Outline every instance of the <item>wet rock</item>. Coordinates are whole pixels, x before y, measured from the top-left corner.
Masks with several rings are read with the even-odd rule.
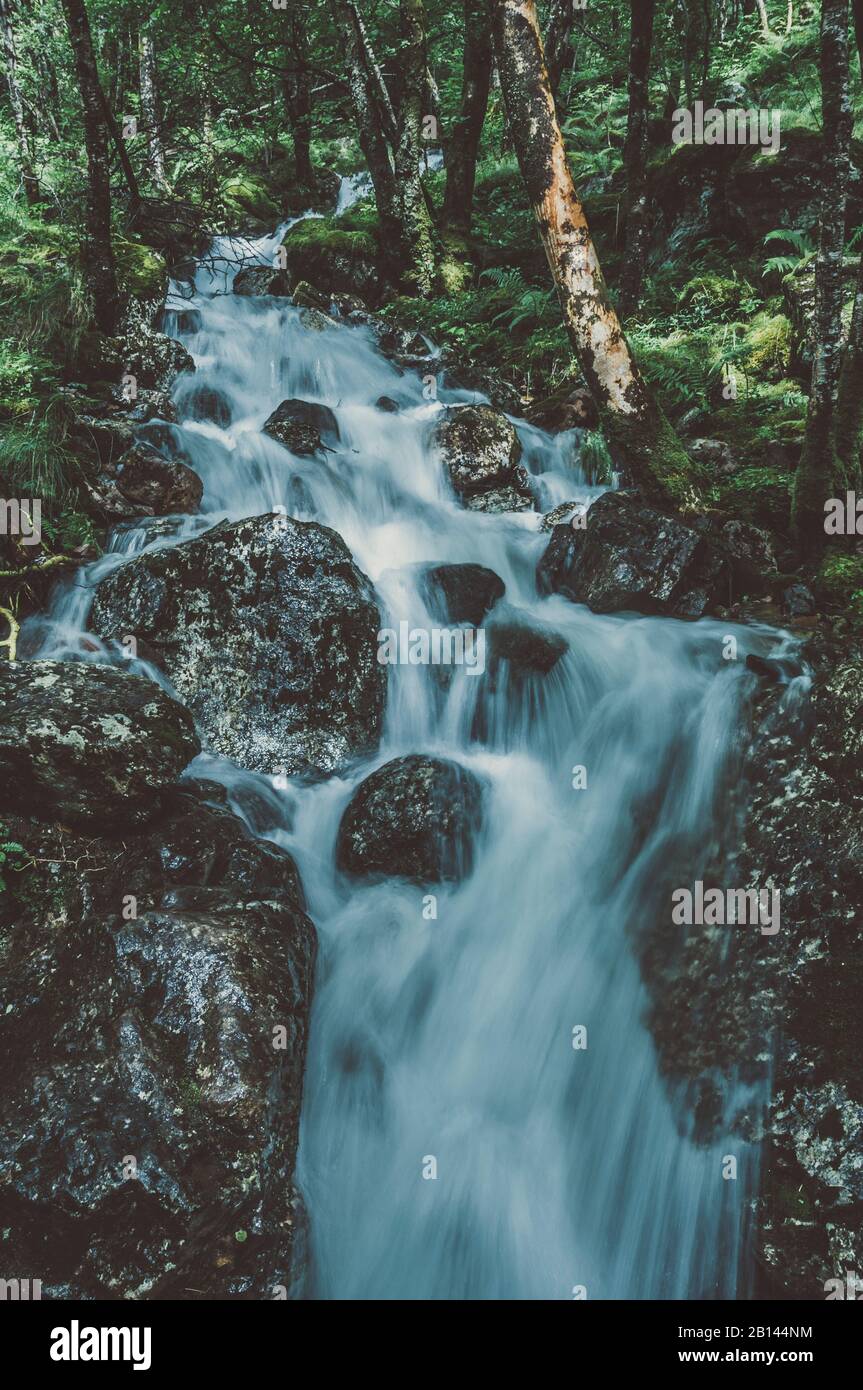
[[[44,1296],[58,1298],[272,1298],[292,1281],[294,1231],[303,1214],[293,1182],[315,948],[314,927],[305,915],[295,865],[284,852],[252,839],[232,814],[185,791],[173,791],[160,823],[129,840],[80,838],[61,828],[14,819],[10,827],[27,852],[28,866],[0,901],[0,930],[4,951],[4,1008],[0,1013],[0,1211],[5,1257],[23,1277],[41,1278]]]
[[[567,641],[552,629],[544,625],[512,621],[514,622],[496,622],[487,629],[487,639],[489,646],[489,668],[493,676],[498,675],[501,663],[507,663],[511,677],[521,679],[530,674],[547,675],[568,650]]]
[[[209,421],[224,429],[230,425],[232,418],[232,410],[226,395],[216,387],[193,383],[181,396],[178,402],[181,418],[199,421]]]
[[[488,514],[501,514],[509,512],[521,512],[533,510],[535,505],[533,494],[529,484],[527,471],[520,467],[513,474],[516,480],[514,484],[480,493],[467,497],[464,503],[467,510]]]
[[[576,512],[584,510],[584,505],[575,501],[560,504],[543,515],[540,525],[541,531],[549,531],[558,525],[571,524]]]
[[[590,508],[583,531],[567,525],[555,526],[547,549],[540,562],[537,578],[540,593],[559,593],[575,602],[585,603],[595,612],[635,611],[645,613],[666,613],[684,617],[700,617],[720,591],[726,567],[702,535],[678,521],[649,508],[634,491],[604,493]]]
[[[791,617],[809,616],[815,613],[817,606],[815,598],[808,586],[798,583],[790,586],[782,592],[782,608]]]
[[[432,443],[440,452],[445,470],[456,494],[463,499],[514,484],[514,475],[521,456],[521,446],[515,429],[502,413],[487,405],[448,408],[434,428]]]
[[[266,516],[220,525],[177,547],[139,556],[110,573],[97,590],[91,622],[94,630],[106,637],[134,633],[157,652],[176,689],[192,709],[210,746],[243,766],[270,773],[278,771],[328,773],[376,745],[381,729],[386,671],[376,660],[380,619],[371,584],[356,566],[339,535],[325,527],[284,517]]]
[[[264,432],[298,456],[310,456],[322,451],[324,438],[336,443],[340,437],[336,416],[328,406],[318,403],[293,399],[283,401],[268,418],[263,427]]]
[[[22,811],[40,819],[58,819],[71,826],[95,827],[118,824],[128,827],[145,823],[159,811],[160,792],[172,783],[201,748],[190,713],[153,683],[119,668],[77,662],[32,661],[0,664],[0,809]]]
[[[486,615],[503,596],[505,591],[505,584],[494,571],[476,563],[437,565],[428,570],[424,580],[426,602],[432,615],[444,622],[465,623],[478,628]]]
[[[339,294],[357,295],[365,304],[376,305],[380,302],[387,286],[379,252],[373,238],[359,233],[346,232],[326,219],[308,219],[290,228],[283,243],[287,274],[292,284],[303,281],[309,282],[329,297]]]
[[[154,330],[148,319],[146,307],[133,302],[130,307],[121,337],[121,351],[124,375],[134,376],[138,391],[143,388],[167,393],[181,373],[195,371],[194,360],[179,341]]]
[[[445,387],[477,392],[487,398],[490,405],[513,416],[521,413],[521,397],[515,385],[502,377],[497,369],[480,366],[453,347],[448,347],[441,352],[442,382]]]
[[[289,279],[285,271],[275,267],[259,266],[248,266],[239,271],[233,280],[233,294],[245,297],[273,296],[286,297],[290,295],[290,286]]]
[[[400,407],[397,402],[388,396],[382,395],[376,400],[375,404],[376,408],[386,413],[399,413]]]
[[[409,755],[384,764],[361,783],[349,803],[339,827],[336,852],[339,869],[355,876],[397,876],[423,884],[464,878],[471,872],[474,839],[481,825],[482,785],[472,773],[449,761],[422,755]]]
[[[731,828],[720,880],[744,889],[774,885],[781,893],[781,929],[769,937],[750,927],[692,932],[683,947],[676,941],[663,960],[655,955],[645,973],[652,996],[651,1026],[665,1073],[673,1078],[725,1077],[726,1094],[734,1094],[734,1079],[763,1080],[761,1105],[743,1100],[739,1128],[760,1145],[761,1190],[756,1204],[754,1240],[760,1272],[759,1297],[824,1299],[826,1281],[863,1267],[860,1146],[863,1139],[863,1070],[858,1043],[859,1000],[863,982],[863,796],[859,771],[863,757],[863,652],[820,633],[802,651],[812,675],[811,701],[788,691],[792,655],[766,654],[759,659],[773,667],[754,690],[754,731],[743,774],[732,772],[728,822]],[[671,868],[668,885],[686,881]]]
[[[203,494],[203,485],[199,476],[183,462],[167,459],[145,443],[138,443],[118,460],[115,477],[116,485],[123,497],[138,505],[145,506],[152,515],[168,515],[176,513],[193,513],[197,511]]]
[[[599,423],[598,412],[592,396],[585,386],[557,392],[544,400],[534,403],[527,412],[526,417],[530,423],[550,434],[556,434],[575,428],[592,430],[597,428]]]

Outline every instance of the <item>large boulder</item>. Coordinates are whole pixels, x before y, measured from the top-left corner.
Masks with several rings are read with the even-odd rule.
[[[595,612],[635,611],[645,613],[666,613],[684,617],[700,617],[720,592],[727,566],[705,537],[678,520],[653,510],[633,491],[605,492],[589,509],[584,530],[564,525],[554,526],[548,546],[540,562],[537,578],[540,592],[557,592],[577,603],[585,603]]]
[[[124,375],[134,378],[135,388],[167,392],[181,373],[195,371],[194,358],[178,340],[155,330],[147,315],[146,307],[133,302],[129,308],[121,335],[121,353]]]
[[[270,773],[328,773],[376,745],[382,724],[386,676],[376,657],[380,617],[369,580],[357,569],[345,544],[335,532],[316,523],[302,523],[287,517],[265,516],[221,525],[186,543],[139,556],[111,572],[98,588],[91,619],[93,628],[107,638],[132,633],[156,653],[178,692],[193,712],[210,747],[246,767]]]
[[[70,826],[90,828],[118,824],[129,827],[148,822],[159,810],[161,793],[201,749],[190,713],[155,684],[120,668],[76,662],[0,662],[0,811],[17,810],[41,819],[57,819]]]
[[[409,755],[386,763],[362,782],[356,790],[342,818],[337,839],[337,864],[343,871],[356,876],[400,876],[421,884],[461,880],[471,872],[474,840],[480,826],[482,811],[482,786],[474,774],[452,762],[423,755]]]
[[[456,494],[463,500],[516,484],[516,471],[521,455],[521,445],[514,427],[502,413],[489,405],[481,405],[448,408],[436,424],[433,433],[433,444],[439,450],[447,476]]]
[[[486,631],[489,648],[488,665],[494,681],[501,675],[501,667],[504,662],[510,679],[519,682],[531,675],[547,675],[568,650],[568,643],[560,634],[543,624],[513,621],[493,623]]]
[[[363,232],[348,231],[332,224],[328,218],[313,218],[298,222],[287,231],[283,245],[287,275],[291,284],[306,280],[329,296],[346,293],[359,296],[366,304],[375,305],[379,303],[387,286],[382,266],[382,259],[373,237]]]
[[[331,408],[323,404],[297,399],[290,399],[282,402],[271,414],[262,427],[264,432],[298,456],[311,456],[322,451],[324,438],[336,442],[340,436],[336,417]]]
[[[292,1241],[302,1210],[293,1182],[315,948],[314,928],[304,912],[296,868],[283,850],[253,839],[217,799],[222,789],[193,784],[172,792],[161,823],[129,840],[81,838],[63,828],[14,819],[8,828],[26,852],[27,865],[0,896],[0,930],[4,959],[3,1007],[0,1011],[0,1212],[5,1269],[42,1281],[43,1296],[56,1299],[274,1298],[292,1282]]]

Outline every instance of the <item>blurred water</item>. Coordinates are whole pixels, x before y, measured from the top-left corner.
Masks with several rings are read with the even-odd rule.
[[[321,941],[299,1166],[312,1229],[305,1296],[314,1298],[569,1299],[580,1285],[590,1298],[702,1298],[746,1294],[745,1220],[756,1177],[753,1152],[730,1127],[736,1109],[759,1098],[736,1082],[724,1084],[724,1117],[709,1144],[694,1142],[691,1115],[659,1076],[634,945],[671,906],[657,897],[667,865],[684,854],[690,884],[728,826],[726,779],[736,773],[746,651],[770,651],[777,636],[766,629],[590,613],[557,597],[537,598],[533,573],[547,540],[536,514],[484,515],[463,510],[449,491],[429,437],[441,405],[477,398],[453,389],[427,401],[420,377],[401,373],[377,352],[370,329],[343,325],[312,332],[290,304],[229,293],[238,262],[271,263],[282,229],[270,238],[217,240],[193,287],[175,287],[168,307],[200,310],[200,326],[182,336],[198,368],[173,391],[180,417],[175,439],[205,483],[202,515],[128,525],[115,531],[110,554],[58,589],[48,614],[27,627],[32,652],[98,661],[123,659],[117,647],[84,632],[94,585],[109,569],[145,547],[175,543],[220,520],[284,509],[337,529],[377,588],[385,625],[429,625],[419,582],[423,562],[477,562],[493,568],[507,584],[502,613],[551,626],[570,646],[550,675],[496,686],[457,670],[445,691],[427,667],[391,666],[385,731],[380,754],[347,777],[285,788],[205,754],[192,770],[220,780],[249,826],[296,855]],[[403,752],[438,752],[474,770],[486,785],[486,807],[473,874],[462,886],[437,889],[437,918],[426,921],[423,890],[400,883],[351,885],[335,874],[333,848],[339,819],[355,785],[374,767]],[[341,443],[322,458],[299,459],[260,432],[267,415],[287,396],[325,402],[337,413]],[[580,473],[573,435],[555,439],[520,423],[526,461],[547,506],[596,497]],[[194,418],[202,386],[220,393],[229,423]],[[722,660],[723,638],[734,631],[740,659]],[[738,1158],[738,1180],[722,1180],[722,1158]],[[381,394],[400,403],[397,415],[374,408]],[[574,1050],[573,1029],[587,1026],[588,1049]],[[575,765],[587,768],[587,789],[572,788]]]

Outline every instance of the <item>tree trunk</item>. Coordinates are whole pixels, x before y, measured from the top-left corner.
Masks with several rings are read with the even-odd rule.
[[[766,0],[756,0],[756,4],[759,18],[764,39],[770,39],[771,33],[766,6]]]
[[[631,25],[629,71],[629,103],[627,133],[624,151],[624,164],[626,172],[626,241],[619,299],[620,316],[624,319],[638,309],[650,235],[646,171],[648,144],[648,116],[649,74],[652,46],[655,0],[631,0]]]
[[[819,248],[815,274],[815,331],[811,388],[804,445],[795,481],[792,511],[793,528],[801,548],[808,556],[816,556],[824,545],[824,504],[832,495],[839,470],[833,439],[842,348],[843,263],[846,201],[850,170],[850,147],[852,123],[849,92],[848,0],[822,0],[820,55],[823,139],[822,165],[824,181]]]
[[[5,72],[10,103],[15,127],[23,189],[28,204],[33,205],[39,201],[39,184],[34,172],[31,147],[24,115],[24,105],[17,77],[17,53],[15,45],[10,0],[0,0],[0,37],[2,41]]]
[[[565,71],[572,59],[572,34],[574,19],[573,0],[553,0],[550,10],[546,48],[548,76],[557,111],[560,119],[560,86]]]
[[[395,174],[400,213],[401,256],[405,267],[403,278],[407,289],[421,297],[427,297],[433,292],[436,276],[436,254],[434,230],[420,175],[422,111],[427,61],[423,0],[400,0],[402,46],[401,59],[404,78],[404,93],[399,114],[399,134],[395,157]]]
[[[312,88],[307,31],[304,17],[296,6],[290,10],[288,21],[288,41],[284,49],[286,69],[282,81],[282,92],[291,132],[294,157],[294,169],[297,182],[310,190],[315,190],[315,178],[311,157],[312,119]]]
[[[158,104],[154,42],[151,31],[142,29],[139,42],[139,76],[141,109],[146,129],[150,171],[154,186],[164,192],[169,192],[165,169],[165,159],[161,133],[161,125]]]
[[[568,334],[600,413],[609,447],[616,465],[654,501],[684,507],[698,506],[698,472],[639,374],[606,288],[582,206],[572,180],[547,75],[534,0],[493,0],[495,51],[507,113],[508,125],[559,297]]]
[[[478,149],[489,97],[492,55],[491,22],[486,0],[464,0],[464,50],[461,111],[448,147],[447,177],[443,211],[443,222],[446,229],[465,235],[470,231]]]
[[[100,87],[87,11],[83,0],[62,0],[70,44],[73,54],[83,114],[84,135],[88,168],[88,190],[86,224],[87,235],[83,251],[86,278],[96,324],[105,333],[114,333],[119,313],[119,300],[111,234],[111,197],[103,95]]]
[[[396,187],[392,159],[374,93],[373,82],[366,65],[360,21],[355,5],[349,0],[337,0],[336,13],[344,49],[344,61],[359,143],[365,157],[374,189],[383,244],[390,247],[397,243],[399,235],[399,222],[396,212]]]

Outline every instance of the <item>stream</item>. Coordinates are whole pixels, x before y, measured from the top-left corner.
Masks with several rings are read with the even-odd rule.
[[[107,554],[59,588],[38,625],[38,657],[119,661],[116,646],[92,636],[80,647],[95,585],[110,569],[149,546],[174,545],[216,523],[279,510],[335,528],[376,587],[384,626],[432,626],[420,580],[426,563],[473,562],[492,568],[507,585],[501,611],[564,636],[570,648],[547,676],[494,686],[458,668],[444,690],[430,666],[390,665],[385,729],[378,753],[348,774],[313,783],[252,773],[205,753],[189,773],[219,780],[249,828],[289,850],[299,865],[320,946],[297,1171],[308,1214],[307,1268],[297,1296],[312,1299],[694,1299],[747,1296],[746,1225],[758,1178],[755,1152],[731,1127],[735,1113],[764,1097],[737,1080],[724,1081],[718,1137],[697,1143],[685,1097],[662,1076],[644,1016],[649,1001],[635,946],[655,918],[663,865],[687,851],[691,884],[727,829],[726,787],[739,753],[745,653],[770,651],[778,635],[767,628],[622,615],[599,616],[558,596],[537,597],[534,570],[548,540],[537,512],[486,515],[464,509],[453,497],[429,437],[441,406],[483,399],[475,393],[444,388],[427,400],[420,375],[402,374],[379,353],[368,327],[341,325],[313,332],[286,300],[234,296],[230,286],[239,262],[270,264],[285,229],[256,241],[218,238],[198,272],[194,298],[167,304],[200,312],[190,331],[173,330],[196,360],[196,374],[175,383],[178,440],[205,486],[201,515],[120,525]],[[338,819],[359,782],[385,761],[413,751],[438,754],[474,771],[486,787],[485,814],[468,880],[430,890],[402,882],[348,883],[333,866]],[[554,438],[516,420],[542,509],[598,496],[581,474],[571,435]],[[268,415],[287,396],[322,402],[334,409],[342,439],[324,458],[297,458],[260,431]],[[221,391],[232,409],[228,426],[191,418],[186,402],[202,385]],[[739,642],[739,661],[722,661],[722,640],[730,630]],[[399,403],[398,414],[374,408],[382,394]],[[737,1179],[722,1178],[726,1155],[737,1158]],[[573,786],[578,765],[586,770],[587,787]],[[133,665],[167,685],[155,667]]]

